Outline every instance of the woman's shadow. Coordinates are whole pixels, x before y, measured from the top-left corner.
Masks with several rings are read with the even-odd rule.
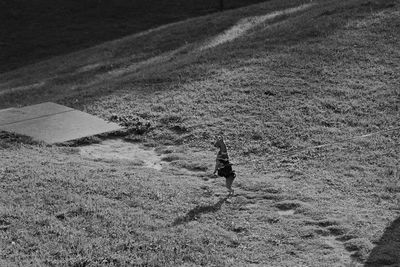
[[[181,216],[175,219],[171,226],[175,226],[190,222],[191,221],[195,220],[201,216],[199,215],[206,213],[215,212],[221,209],[222,205],[228,200],[228,197],[223,197],[225,198],[222,198],[216,203],[212,205],[206,206],[197,206],[188,212],[185,216]]]
[[[394,221],[386,228],[384,233],[374,248],[371,252],[367,260],[365,265],[366,267],[385,266],[400,266],[400,217]]]

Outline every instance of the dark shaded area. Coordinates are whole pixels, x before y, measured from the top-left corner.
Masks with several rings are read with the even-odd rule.
[[[118,89],[124,87],[127,82],[132,86],[145,88],[148,84],[156,85],[150,90],[143,90],[142,93],[146,94],[155,92],[154,90],[164,89],[166,85],[181,81],[180,71],[188,66],[191,62],[201,63],[220,59],[211,55],[202,58],[192,57],[188,51],[189,56],[180,62],[174,61],[162,63],[162,69],[157,66],[150,66],[139,70],[145,74],[133,78],[132,74],[109,79],[108,83],[113,87],[100,85],[96,86],[86,86],[85,82],[96,75],[112,70],[113,66],[106,66],[101,69],[82,73],[65,75],[69,70],[57,73],[64,75],[45,82],[49,85],[29,90],[29,95],[23,90],[0,95],[0,108],[4,108],[44,102],[48,101],[55,102],[77,109],[82,110],[84,105],[89,105],[97,100],[99,96],[104,97],[111,94],[115,94]],[[388,8],[392,8],[396,0],[378,0],[373,2],[365,0],[360,0],[355,3],[351,3],[344,8],[335,4],[327,5],[322,8],[311,9],[307,14],[307,18],[301,15],[293,18],[291,25],[282,23],[270,30],[266,30],[265,34],[258,34],[248,38],[248,41],[243,48],[239,47],[225,51],[224,58],[235,58],[243,60],[253,57],[253,50],[259,50],[262,45],[270,49],[284,45],[292,45],[309,41],[316,42],[332,34],[349,20],[360,19],[373,13]],[[162,52],[175,49],[182,45],[182,41],[177,42],[172,35],[171,39],[164,35],[154,36],[147,37],[140,45],[157,42],[154,47],[148,47],[147,53],[153,51]],[[201,28],[189,27],[188,36],[189,42],[195,42],[203,30],[203,25]],[[65,90],[61,91],[57,86],[64,83],[69,86],[72,82],[78,84],[82,81],[82,85],[74,91]],[[207,71],[199,68],[195,71],[188,72],[185,78],[198,79]],[[122,45],[116,55],[120,57],[137,51]],[[285,148],[287,145],[285,141],[274,145]],[[282,9],[282,8],[272,2],[272,9]],[[204,27],[216,27],[211,24],[206,24]],[[277,19],[277,21],[285,20],[284,16]],[[0,71],[4,62],[0,60]],[[391,34],[392,30],[388,30],[387,35]],[[0,48],[0,59],[3,52]],[[236,17],[237,21],[244,17]],[[204,36],[207,36],[208,32],[204,31]],[[212,1],[218,5],[219,1]],[[5,29],[0,27],[0,32]],[[0,13],[4,12],[0,7]],[[339,60],[335,57],[331,60]],[[35,0],[39,1],[49,1],[47,0]],[[395,26],[388,26],[389,29]]]
[[[60,55],[98,44],[108,40],[112,40],[164,24],[219,11],[221,7],[218,0],[125,0],[1,0],[0,5],[0,73],[7,71],[57,55]],[[226,10],[260,2],[263,0],[225,0],[223,8]]]
[[[367,267],[388,266],[386,265],[395,266],[400,266],[400,217],[393,221],[391,225],[386,228],[384,233],[379,241],[371,252],[366,262],[365,266]]]
[[[218,202],[213,205],[207,206],[197,206],[191,210],[184,216],[176,218],[172,224],[172,226],[175,226],[190,222],[200,217],[201,214],[215,212],[221,209],[222,205],[227,201],[228,197],[223,197],[225,198],[221,198]]]
[[[3,149],[7,149],[13,146],[13,145],[28,144],[36,145],[40,143],[34,140],[30,137],[21,135],[15,133],[11,133],[3,131],[0,131],[0,150]]]

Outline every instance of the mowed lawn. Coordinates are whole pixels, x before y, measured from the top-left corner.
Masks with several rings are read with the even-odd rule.
[[[47,146],[2,133],[0,141],[0,265],[21,266],[141,266],[352,266],[400,265],[399,225],[400,93],[400,6],[398,2],[385,0],[315,1],[283,1],[273,0],[256,5],[178,22],[5,73],[0,76],[0,108],[52,101],[86,111],[106,119],[116,116],[129,118],[136,127],[138,120],[151,126],[139,132],[134,126],[124,139],[156,149],[169,167],[160,171],[141,167],[128,161],[93,160],[80,156],[78,146]],[[217,133],[225,136],[237,176],[234,184],[235,195],[228,203],[223,178],[211,178],[216,150],[210,145]]]

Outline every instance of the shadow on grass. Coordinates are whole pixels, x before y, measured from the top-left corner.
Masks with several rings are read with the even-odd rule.
[[[222,205],[227,201],[228,197],[223,197],[225,198],[222,198],[216,203],[212,205],[206,206],[197,206],[191,210],[184,216],[179,217],[175,219],[171,226],[177,226],[182,224],[187,223],[196,219],[202,214],[207,213],[215,212],[221,209]]]
[[[374,12],[393,7],[396,0],[378,0],[374,1],[362,0],[351,1],[347,4],[339,4],[335,1],[328,5],[317,5],[309,11],[295,16],[280,16],[272,21],[275,26],[257,30],[257,34],[253,34],[244,41],[230,42],[235,44],[223,54],[220,49],[208,55],[203,55],[194,49],[196,45],[211,37],[219,39],[227,29],[234,33],[235,25],[241,21],[251,21],[256,16],[271,16],[271,12],[303,2],[299,0],[292,1],[270,1],[271,4],[254,7],[250,10],[224,14],[217,17],[213,17],[211,21],[217,26],[209,28],[209,18],[200,18],[194,23],[187,23],[174,25],[150,34],[145,35],[113,44],[108,44],[106,48],[97,48],[92,52],[86,52],[85,58],[100,57],[94,61],[84,59],[80,60],[76,57],[70,58],[71,62],[45,79],[43,85],[36,87],[29,79],[8,91],[0,93],[0,108],[4,108],[51,101],[66,105],[70,107],[82,110],[84,105],[89,106],[110,95],[141,90],[140,94],[153,94],[157,91],[168,89],[176,85],[186,81],[191,82],[197,79],[203,80],[205,74],[211,71],[202,64],[210,61],[225,62],[221,59],[235,57],[235,62],[239,60],[245,61],[254,57],[254,50],[265,49],[266,44],[270,47],[293,45],[303,43],[307,46],[311,39],[320,42],[353,19],[369,16]],[[84,64],[89,62],[96,63],[101,67],[85,71],[79,71]],[[101,31],[100,36],[106,36],[104,27],[100,27],[94,21],[90,21],[92,26]],[[22,50],[31,51],[28,49],[15,48],[20,60]],[[133,54],[144,54],[142,59],[130,58]],[[47,66],[39,71],[46,73],[51,68]],[[49,38],[45,37],[45,43],[49,45]],[[29,87],[29,95],[23,87]],[[187,44],[182,45],[182,39],[186,40]],[[115,28],[111,28],[111,33],[115,34]],[[87,30],[84,30],[84,35],[89,36]],[[148,13],[144,12],[145,18],[148,19]],[[42,35],[32,35],[43,39]],[[169,13],[161,9],[162,14]],[[137,18],[130,13],[129,17]],[[101,16],[102,22],[107,20]],[[120,13],[118,18],[123,18]],[[69,49],[71,44],[66,44]],[[55,47],[59,47],[58,41]],[[30,11],[31,6],[27,5]]]
[[[107,1],[84,0],[78,1],[51,0],[30,1],[0,1],[0,23],[8,27],[0,27],[0,35],[2,39],[0,43],[2,51],[0,55],[0,72],[4,72],[54,56],[61,55],[96,45],[108,41],[173,22],[217,12],[219,8],[218,2],[214,0],[199,1],[195,0],[178,0],[164,1],[158,0],[136,1],[129,0]],[[226,3],[226,9],[232,9],[261,2],[263,0],[231,0]]]
[[[400,266],[400,217],[394,221],[386,228],[384,233],[374,249],[371,252],[365,265],[366,267],[385,266]]]

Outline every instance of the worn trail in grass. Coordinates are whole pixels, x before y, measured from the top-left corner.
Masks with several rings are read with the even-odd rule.
[[[139,167],[131,162],[119,159],[83,159],[77,148],[50,148],[24,146],[17,149],[13,148],[1,156],[7,168],[2,168],[2,182],[8,198],[2,198],[3,209],[1,210],[2,226],[3,259],[29,265],[36,257],[37,263],[58,264],[64,263],[75,264],[91,263],[100,264],[112,263],[125,264],[178,264],[186,262],[214,264],[230,264],[269,263],[275,265],[310,264],[309,258],[315,256],[314,251],[322,246],[325,252],[314,259],[314,263],[323,262],[338,266],[351,261],[350,254],[340,255],[336,251],[345,251],[344,246],[335,241],[336,237],[350,240],[355,237],[346,235],[348,231],[340,221],[325,216],[313,207],[314,201],[303,202],[273,182],[277,175],[248,177],[243,170],[237,181],[235,196],[227,202],[223,181],[209,177],[207,169],[197,167],[211,165],[213,153],[175,147],[158,148],[161,154],[172,166],[159,171]],[[283,211],[293,210],[293,214],[279,214]],[[35,160],[25,160],[26,154]],[[207,259],[198,253],[207,253]],[[192,171],[187,174],[182,168]]]

